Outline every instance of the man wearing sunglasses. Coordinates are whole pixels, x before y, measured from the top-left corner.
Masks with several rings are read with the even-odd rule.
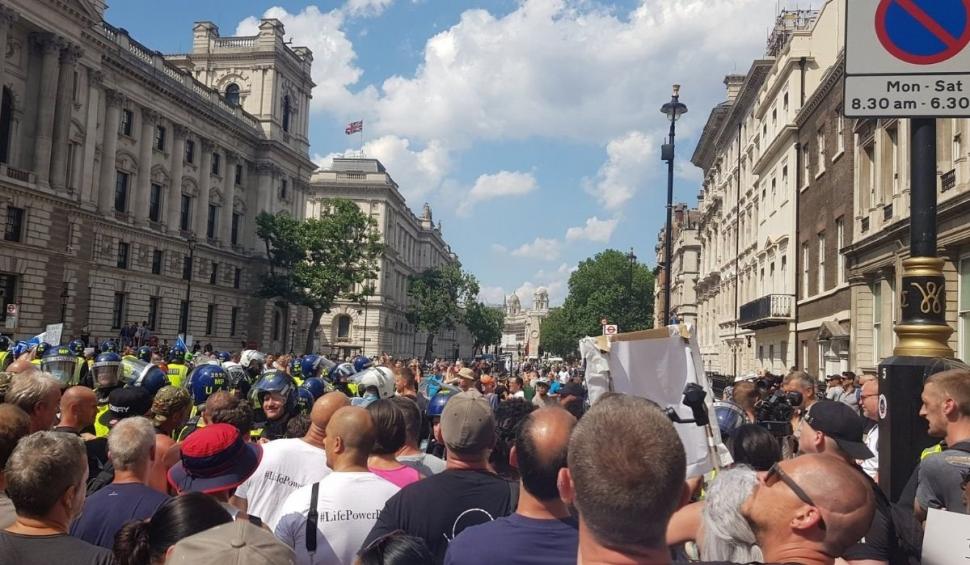
[[[764,555],[764,562],[831,563],[866,533],[874,513],[874,497],[861,474],[846,463],[834,457],[818,454],[812,454],[777,463],[771,468],[742,507],[742,513],[751,524]]]

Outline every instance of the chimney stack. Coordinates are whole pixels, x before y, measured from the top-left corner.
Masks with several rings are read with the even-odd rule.
[[[730,74],[725,77],[724,82],[727,92],[727,98],[729,102],[734,102],[746,77],[740,74]]]

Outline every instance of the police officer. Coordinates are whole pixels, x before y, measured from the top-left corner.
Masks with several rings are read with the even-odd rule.
[[[77,358],[68,346],[49,347],[41,360],[41,369],[50,374],[61,383],[62,388],[66,388],[78,384],[80,377],[80,366],[77,362]]]
[[[68,348],[70,352],[74,357],[76,376],[76,384],[82,384],[91,387],[89,380],[89,364],[85,361],[84,351],[85,347],[83,341],[79,339],[74,339],[68,343]]]
[[[427,443],[425,447],[425,452],[441,458],[445,458],[445,447],[443,443],[438,443],[436,438],[440,435],[440,431],[436,433],[440,425],[440,420],[446,404],[457,391],[451,387],[441,388],[429,402],[426,413],[426,421],[428,425],[428,434]]]
[[[186,350],[180,346],[174,346],[169,354],[168,367],[167,373],[170,383],[174,386],[179,387],[184,385],[189,369],[186,363]]]
[[[220,390],[226,390],[228,386],[228,376],[226,372],[221,366],[213,364],[202,364],[191,371],[186,382],[186,387],[192,398],[193,408],[186,425],[178,435],[178,441],[182,441],[190,434],[200,427],[204,427],[205,423],[202,418],[206,402],[211,395]]]
[[[254,427],[253,436],[269,440],[279,439],[285,437],[289,420],[296,414],[296,408],[297,396],[296,387],[292,379],[281,371],[272,369],[265,372],[252,388],[250,395],[250,399],[256,418],[257,423]]]
[[[152,359],[152,351],[151,347],[147,346],[142,346],[137,349],[136,358],[146,363],[151,363]]]
[[[106,437],[110,431],[108,427],[100,422],[101,416],[109,411],[108,397],[112,391],[122,387],[120,378],[121,358],[119,354],[108,351],[97,356],[92,368],[94,388],[98,401],[98,416],[95,422],[95,432],[97,437]]]
[[[41,362],[43,358],[51,348],[50,344],[46,342],[40,342],[36,347],[34,359],[30,362],[39,369],[41,368]]]
[[[349,363],[342,363],[331,367],[329,374],[329,379],[335,388],[350,397],[356,397],[358,389],[357,383],[352,381],[353,376],[356,372],[353,365]]]
[[[293,380],[296,385],[299,386],[303,383],[302,366],[302,360],[298,357],[294,357],[289,361],[287,369],[288,369],[287,373]]]
[[[4,371],[13,359],[10,351],[11,347],[11,342],[10,338],[4,335],[0,335],[0,371]]]

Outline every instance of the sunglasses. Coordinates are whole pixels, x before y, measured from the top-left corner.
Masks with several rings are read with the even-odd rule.
[[[764,479],[765,485],[770,487],[776,477],[793,491],[796,496],[804,503],[815,508],[819,511],[819,528],[824,531],[826,527],[825,523],[818,506],[804,490],[780,467],[779,463],[775,463],[768,471]]]

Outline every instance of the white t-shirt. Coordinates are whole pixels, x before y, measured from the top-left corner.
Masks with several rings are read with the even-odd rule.
[[[879,462],[878,449],[878,443],[879,427],[877,424],[865,435],[864,440],[867,446],[874,455],[874,457],[860,462],[862,470],[874,480],[878,473]]]
[[[311,499],[312,484],[300,488],[289,497],[282,506],[280,520],[274,529],[276,537],[295,550],[297,565],[326,564],[354,565],[357,553],[374,525],[387,500],[401,489],[392,483],[370,472],[333,472],[320,482],[317,506],[318,518],[316,551],[311,557],[306,546],[306,525]]]
[[[263,445],[263,455],[260,463],[253,475],[237,488],[235,496],[246,500],[248,504],[248,514],[260,517],[272,530],[280,519],[280,507],[291,494],[301,487],[317,482],[331,473],[326,461],[325,450],[313,446],[299,438],[275,440]]]
[[[512,393],[510,397],[512,398],[525,399],[525,394],[523,390],[519,390],[518,392]]]

